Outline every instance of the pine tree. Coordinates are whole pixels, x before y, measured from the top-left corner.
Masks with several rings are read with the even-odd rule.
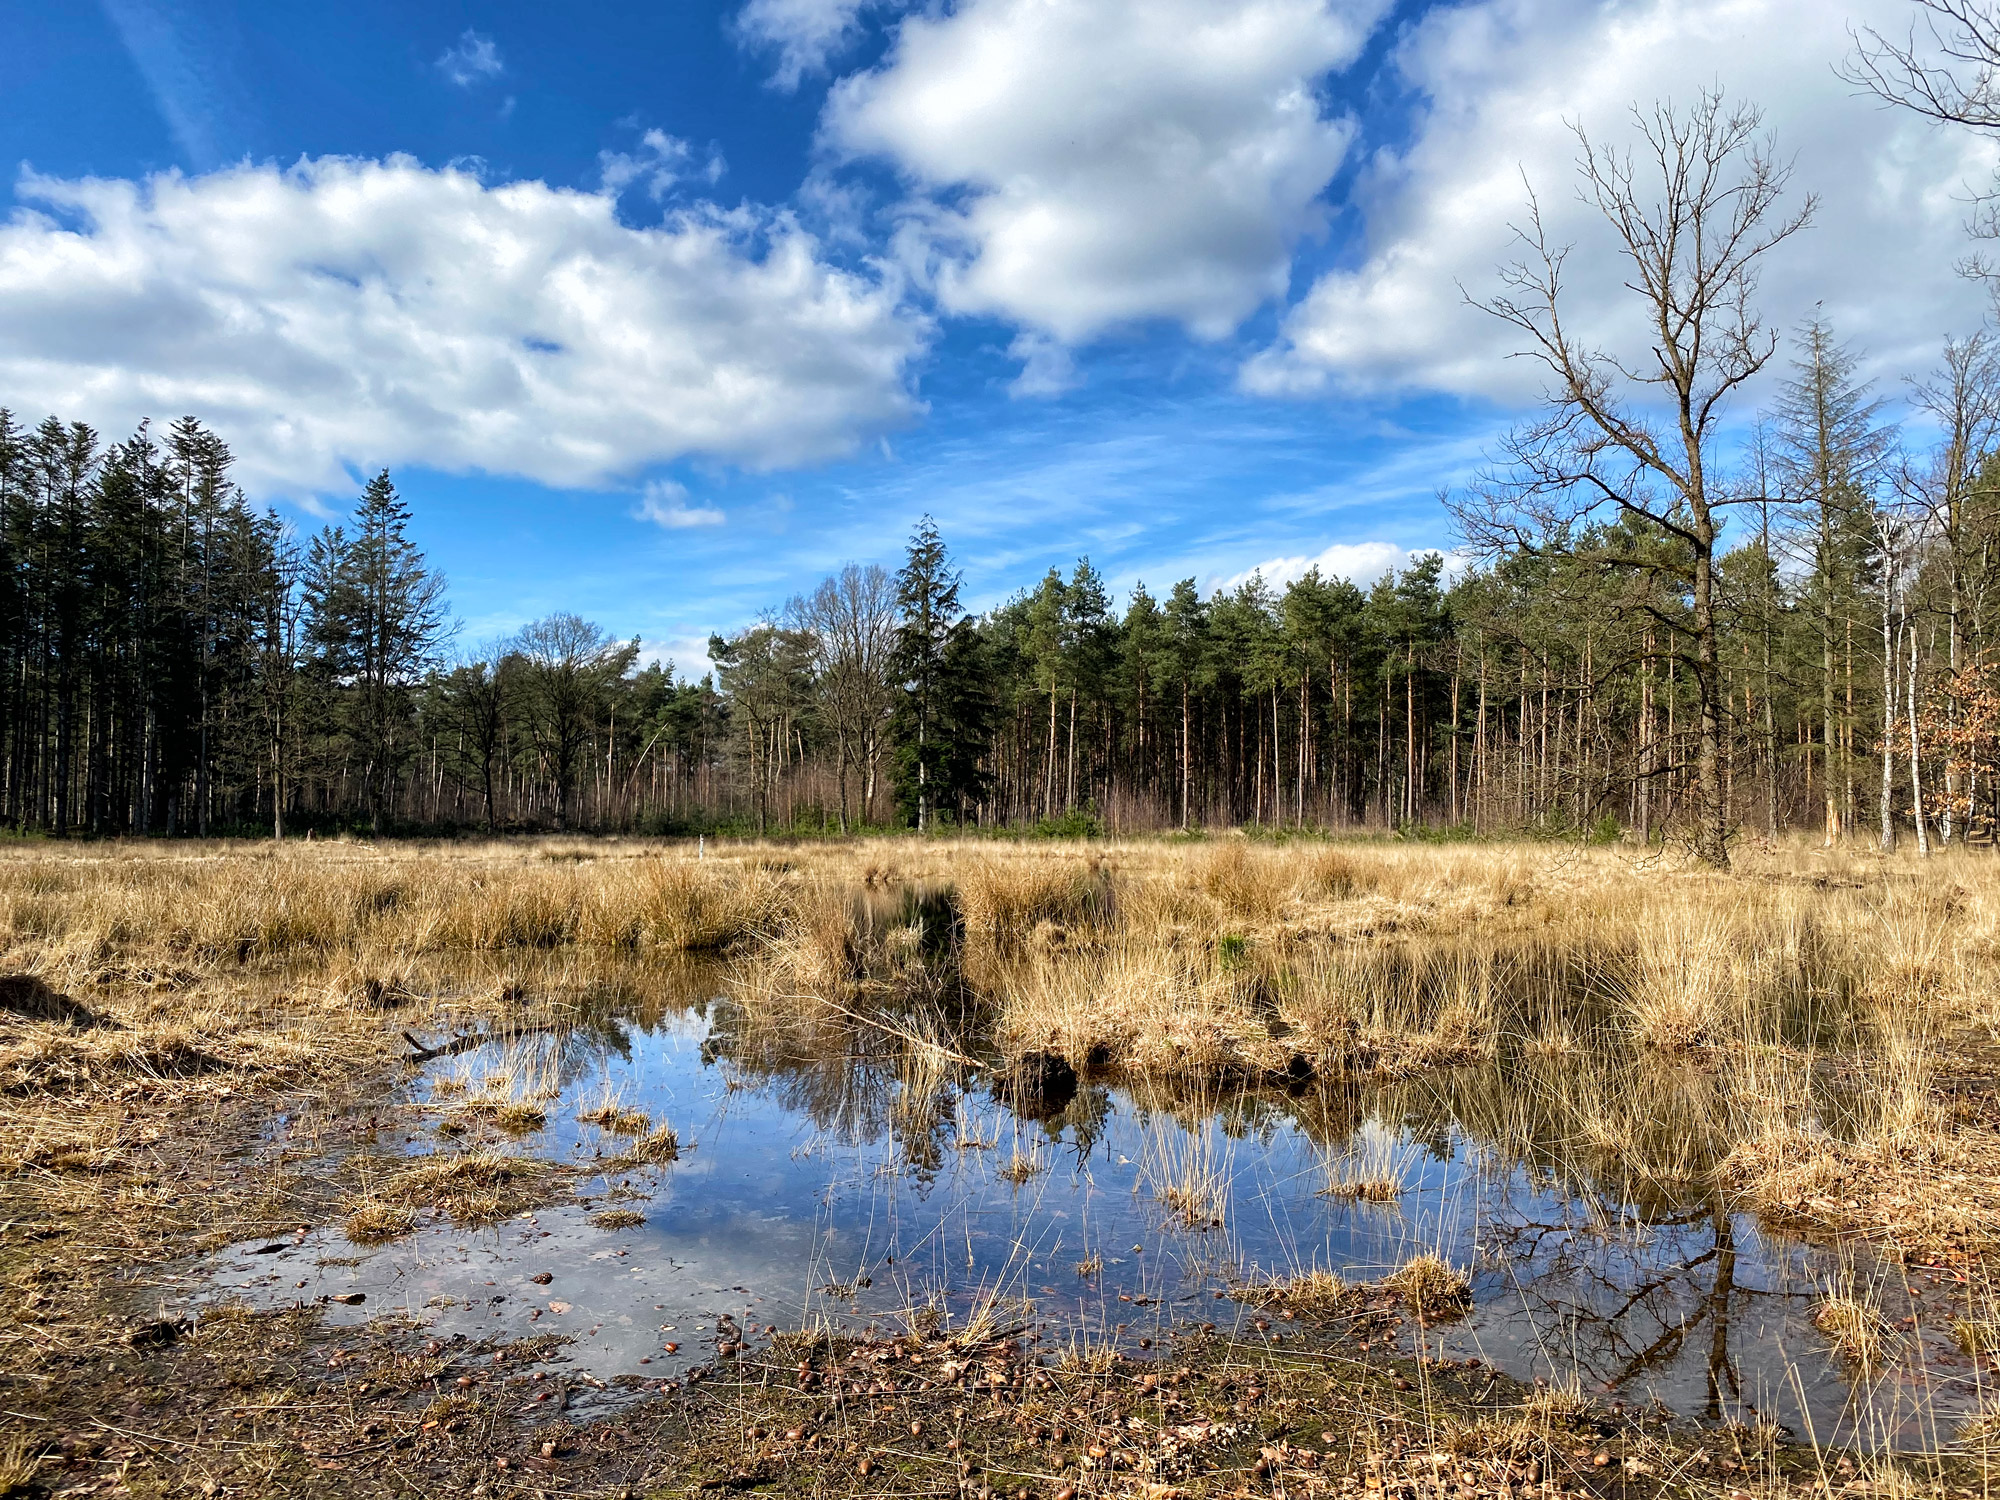
[[[985,765],[992,749],[992,733],[996,706],[992,685],[992,662],[989,644],[972,617],[963,617],[954,624],[948,636],[940,665],[938,737],[944,745],[937,759],[939,777],[933,807],[950,806],[960,827],[973,821],[973,809],[987,796],[992,778]]]

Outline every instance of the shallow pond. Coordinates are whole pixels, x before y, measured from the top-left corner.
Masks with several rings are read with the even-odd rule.
[[[426,1064],[409,1096],[439,1113],[497,1078],[544,1101],[547,1125],[506,1145],[593,1167],[581,1204],[535,1211],[481,1232],[437,1224],[382,1247],[356,1247],[334,1226],[282,1244],[238,1245],[204,1266],[201,1300],[236,1299],[267,1305],[324,1299],[336,1324],[402,1313],[444,1336],[565,1334],[573,1367],[595,1377],[671,1378],[712,1357],[719,1329],[741,1328],[750,1343],[810,1320],[893,1329],[928,1307],[956,1324],[980,1312],[1037,1334],[1048,1351],[1114,1342],[1135,1355],[1204,1322],[1252,1339],[1298,1336],[1286,1320],[1257,1331],[1258,1309],[1218,1294],[1244,1282],[1316,1268],[1367,1281],[1426,1251],[1470,1271],[1476,1301],[1463,1321],[1403,1333],[1399,1348],[1483,1360],[1513,1375],[1710,1420],[1777,1421],[1804,1438],[1935,1447],[1980,1400],[1980,1372],[1952,1346],[1950,1291],[1932,1272],[1894,1270],[1807,1250],[1618,1161],[1701,1151],[1658,1090],[1695,1121],[1700,1079],[1622,1084],[1663,1139],[1581,1151],[1576,1136],[1616,1132],[1566,1115],[1565,1094],[1605,1085],[1582,1058],[1515,1058],[1396,1085],[1181,1093],[1089,1080],[1042,1119],[1003,1103],[979,1068],[918,1064],[868,1025],[775,1043],[752,1035],[739,1008],[702,987],[570,1030],[494,1040]],[[1817,1298],[1843,1276],[1879,1297],[1885,1319],[1919,1319],[1888,1367],[1863,1377],[1838,1359],[1811,1323]],[[630,1139],[582,1119],[611,1105],[675,1127],[682,1154],[670,1165],[604,1172]],[[405,1141],[412,1153],[452,1147],[429,1128]],[[600,1227],[611,1210],[644,1216],[636,1225]]]

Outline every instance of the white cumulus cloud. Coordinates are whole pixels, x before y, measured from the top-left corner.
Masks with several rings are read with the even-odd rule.
[[[1598,143],[1632,143],[1631,107],[1669,100],[1685,108],[1707,87],[1762,106],[1780,157],[1795,159],[1794,196],[1820,195],[1816,225],[1768,259],[1762,304],[1773,326],[1786,329],[1820,305],[1839,333],[1872,348],[1886,371],[1922,367],[1944,334],[1976,324],[1984,295],[1953,272],[1965,249],[1966,191],[1989,182],[1996,149],[1968,132],[1942,130],[1862,96],[1835,73],[1862,24],[1900,34],[1909,19],[1906,0],[1480,0],[1435,10],[1400,44],[1394,65],[1425,102],[1411,142],[1372,159],[1354,194],[1366,220],[1366,246],[1357,264],[1323,275],[1286,319],[1279,344],[1248,364],[1244,383],[1254,391],[1431,389],[1516,400],[1538,389],[1535,366],[1508,358],[1518,336],[1464,302],[1497,291],[1497,266],[1519,255],[1509,226],[1525,222],[1526,180],[1533,183],[1554,241],[1576,246],[1566,268],[1571,327],[1624,347],[1646,348],[1607,226],[1575,197],[1576,122]]]
[[[1387,0],[967,0],[903,20],[885,63],[836,85],[822,125],[828,142],[851,155],[887,157],[912,185],[901,242],[933,279],[940,305],[950,312],[997,315],[1072,344],[1122,323],[1156,319],[1179,322],[1200,338],[1224,337],[1264,301],[1285,295],[1294,245],[1324,222],[1321,196],[1353,137],[1351,123],[1324,113],[1316,82],[1354,58]]]
[[[647,485],[635,513],[636,517],[669,529],[683,529],[722,525],[726,518],[723,511],[713,506],[691,504],[686,487],[673,480],[655,480]]]
[[[638,664],[641,668],[656,664],[671,671],[676,678],[697,681],[713,672],[715,667],[708,656],[708,634],[684,631],[657,637],[649,635],[641,636]]]
[[[1316,567],[1323,578],[1349,580],[1365,587],[1391,572],[1405,567],[1425,553],[1410,550],[1390,542],[1375,541],[1358,543],[1334,543],[1317,553],[1275,556],[1237,574],[1216,581],[1216,587],[1233,590],[1259,574],[1266,583],[1280,590]]]
[[[612,196],[557,189],[533,180],[491,187],[469,172],[415,163],[323,158],[290,169],[249,165],[191,179],[171,172],[141,181],[23,179],[16,195],[32,204],[0,225],[0,404],[126,430],[142,416],[200,415],[231,441],[252,491],[271,494],[346,487],[350,469],[409,463],[517,475],[555,486],[604,486],[651,464],[693,453],[762,469],[840,455],[917,413],[906,370],[928,341],[929,325],[904,309],[895,279],[830,267],[813,238],[785,216],[697,205],[646,229],[620,223]]]

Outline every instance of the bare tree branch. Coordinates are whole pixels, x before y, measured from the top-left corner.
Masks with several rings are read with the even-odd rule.
[[[1612,230],[1628,271],[1624,285],[1646,308],[1650,335],[1644,357],[1598,347],[1579,338],[1565,321],[1567,245],[1554,245],[1531,184],[1526,223],[1515,228],[1522,255],[1500,269],[1498,294],[1472,303],[1522,334],[1520,354],[1547,372],[1546,413],[1516,429],[1505,442],[1503,466],[1452,500],[1454,515],[1469,544],[1491,555],[1516,550],[1583,556],[1610,516],[1662,545],[1628,550],[1618,565],[1652,571],[1687,599],[1702,712],[1698,771],[1703,805],[1696,849],[1710,863],[1728,863],[1719,753],[1723,718],[1713,574],[1721,508],[1741,501],[1710,472],[1710,446],[1727,403],[1775,354],[1778,340],[1754,308],[1763,257],[1806,226],[1816,206],[1810,196],[1791,211],[1783,205],[1792,169],[1776,158],[1757,109],[1706,91],[1684,112],[1667,103],[1632,111],[1638,145],[1625,152],[1594,142],[1578,126],[1578,195]],[[1612,566],[1608,550],[1588,559]]]

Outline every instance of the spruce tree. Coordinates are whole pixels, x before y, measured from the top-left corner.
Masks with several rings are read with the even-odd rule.
[[[900,615],[892,672],[901,690],[891,728],[896,741],[895,768],[899,799],[910,809],[917,832],[930,832],[952,745],[946,738],[946,658],[951,635],[962,614],[959,602],[961,575],[951,566],[949,555],[931,516],[923,516],[909,542],[904,566],[897,575],[897,604]]]
[[[358,761],[365,808],[372,833],[380,834],[396,780],[415,743],[411,734],[412,690],[434,659],[449,626],[443,604],[444,578],[431,569],[407,533],[409,514],[385,469],[369,482],[355,509],[352,535],[335,528],[323,533],[317,549],[310,635],[335,680],[345,689],[342,729]]]
[[[1842,834],[1854,778],[1844,747],[1852,735],[1841,687],[1844,656],[1850,654],[1856,619],[1865,618],[1864,595],[1871,583],[1876,491],[1894,441],[1894,429],[1882,420],[1884,404],[1857,375],[1858,356],[1837,341],[1826,322],[1816,317],[1801,327],[1792,377],[1783,383],[1775,414],[1775,464],[1795,517],[1796,544],[1809,571],[1812,614],[1819,627],[1820,755],[1822,803],[1828,844]]]

